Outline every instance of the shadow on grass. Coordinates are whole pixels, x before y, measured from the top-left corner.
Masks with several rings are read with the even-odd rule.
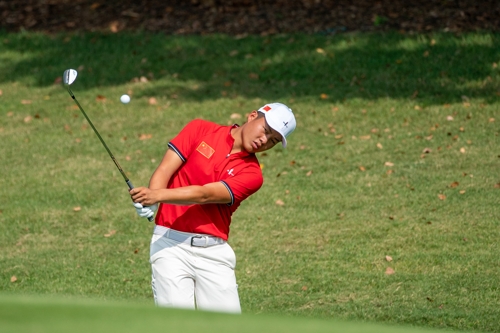
[[[499,70],[495,65],[499,60],[499,35],[484,33],[463,35],[441,34],[408,36],[395,33],[383,34],[349,34],[327,37],[299,35],[281,35],[269,37],[249,37],[238,39],[226,36],[170,36],[137,32],[133,34],[106,34],[98,33],[49,35],[25,33],[15,34],[0,33],[0,83],[28,80],[30,84],[41,87],[52,85],[67,67],[79,69],[78,89],[84,89],[125,84],[144,76],[155,84],[142,84],[135,96],[161,96],[199,101],[227,97],[261,98],[265,100],[287,100],[292,97],[321,99],[331,103],[352,99],[373,100],[382,98],[413,99],[427,105],[457,102],[469,97],[482,98],[487,102],[497,98],[500,89]]]

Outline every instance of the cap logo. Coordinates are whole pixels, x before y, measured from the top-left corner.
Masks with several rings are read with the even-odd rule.
[[[289,127],[287,126],[288,124],[288,122],[283,122],[284,126],[287,128]]]
[[[271,110],[272,108],[270,106],[266,105],[267,106],[263,107],[263,110],[267,111],[266,112]]]

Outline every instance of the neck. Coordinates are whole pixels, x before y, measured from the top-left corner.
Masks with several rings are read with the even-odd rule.
[[[231,129],[231,136],[232,136],[234,140],[233,147],[232,146],[231,154],[237,153],[243,151],[241,136],[241,127],[236,127]]]

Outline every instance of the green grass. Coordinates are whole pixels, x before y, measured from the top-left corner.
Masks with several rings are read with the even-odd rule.
[[[286,150],[278,148],[259,155],[265,179],[263,189],[243,203],[233,218],[230,241],[238,257],[237,274],[244,313],[356,320],[425,327],[497,332],[500,303],[498,296],[499,256],[499,156],[500,35],[491,33],[410,35],[388,34],[349,34],[334,36],[283,35],[237,39],[226,36],[166,36],[159,34],[14,34],[0,33],[0,256],[0,291],[17,294],[54,295],[151,305],[148,248],[152,224],[137,217],[128,197],[126,185],[101,144],[57,79],[67,67],[80,70],[72,90],[134,184],[145,185],[165,151],[168,141],[192,118],[199,117],[228,125],[234,112],[243,115],[267,102],[282,101],[293,108],[299,125]],[[118,102],[121,94],[130,93],[133,99],[127,106]],[[389,266],[395,274],[384,274]]]
[[[27,333],[32,332],[40,333],[75,332],[150,332],[181,331],[189,333],[199,332],[200,328],[206,333],[215,332],[219,333],[230,332],[285,332],[289,333],[298,332],[387,333],[432,333],[441,332],[440,330],[422,329],[399,325],[384,325],[372,323],[357,323],[335,320],[303,318],[289,318],[285,322],[281,316],[258,315],[235,315],[157,308],[151,305],[140,305],[124,302],[106,302],[91,300],[45,298],[2,296],[0,300],[0,323],[3,332]]]

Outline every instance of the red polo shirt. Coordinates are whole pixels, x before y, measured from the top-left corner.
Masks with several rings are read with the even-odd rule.
[[[228,190],[231,196],[231,204],[207,204],[181,205],[160,204],[156,218],[156,224],[184,232],[208,234],[227,240],[232,213],[237,209],[241,202],[260,188],[263,183],[263,178],[259,163],[255,155],[245,152],[230,154],[234,143],[230,131],[235,126],[223,126],[203,120],[196,120],[190,121],[176,137],[169,142],[168,146],[177,153],[183,162],[182,166],[175,172],[168,183],[167,188],[175,188],[193,185],[203,185],[214,182],[222,182]]]

